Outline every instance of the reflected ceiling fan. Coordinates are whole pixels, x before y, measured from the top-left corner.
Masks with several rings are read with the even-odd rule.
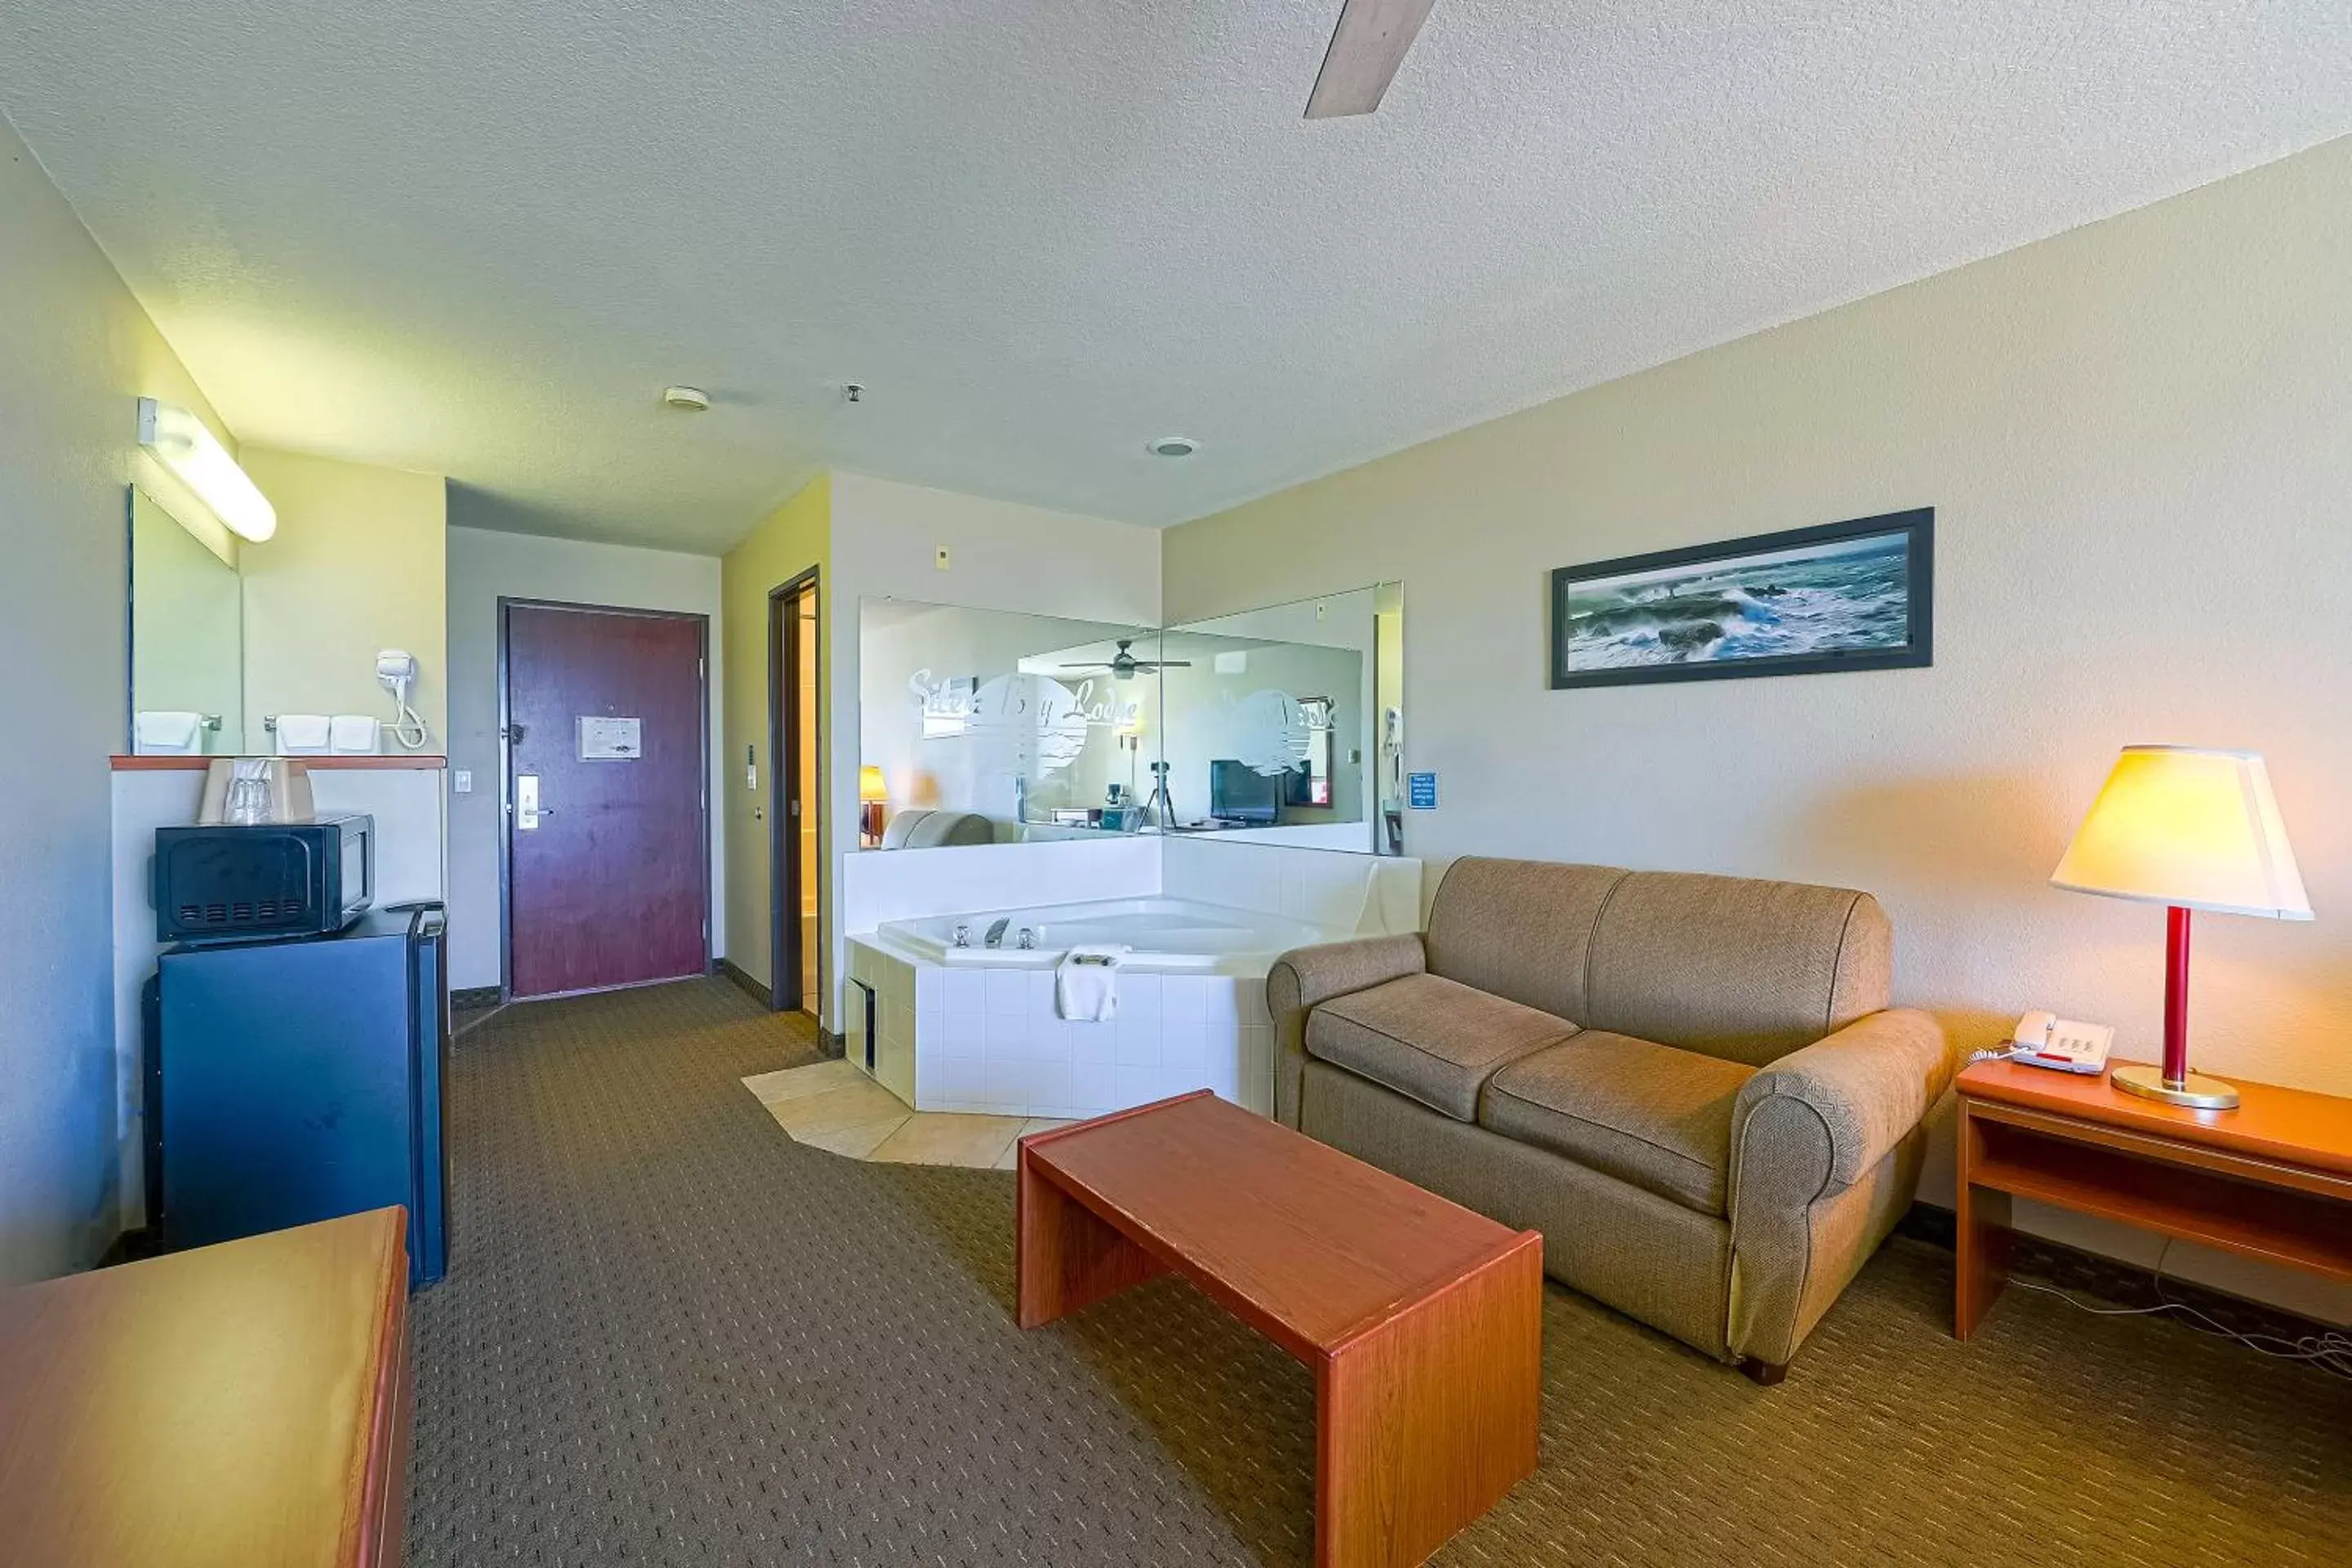
[[[1057,668],[1071,672],[1107,672],[1116,680],[1131,680],[1138,673],[1155,672],[1162,668],[1192,667],[1190,660],[1139,660],[1129,652],[1132,639],[1118,639],[1114,658],[1108,663],[1065,664]]]
[[[1434,0],[1346,0],[1304,113],[1308,120],[1368,114],[1376,110],[1433,5]]]

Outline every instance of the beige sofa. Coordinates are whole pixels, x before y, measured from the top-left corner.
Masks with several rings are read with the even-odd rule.
[[[877,847],[882,849],[919,848],[993,843],[995,836],[992,819],[977,813],[951,810],[911,808],[900,811],[891,818]]]
[[[1776,1382],[1809,1332],[1911,1202],[1926,1139],[1921,1121],[1951,1081],[1957,1057],[1929,1015],[1889,1008],[1891,926],[1869,894],[1811,885],[1468,858],[1453,863],[1434,897],[1425,935],[1388,936],[1297,950],[1279,959],[1267,982],[1276,1032],[1276,1113],[1286,1124],[1506,1223],[1541,1231],[1550,1276],[1766,1382]]]

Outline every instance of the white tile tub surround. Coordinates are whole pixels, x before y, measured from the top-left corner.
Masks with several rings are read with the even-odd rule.
[[[1287,916],[1334,930],[1369,935],[1419,930],[1423,864],[1419,860],[1200,837],[1173,836],[1162,840],[1161,890],[1163,896]]]
[[[862,850],[845,855],[842,928],[855,937],[888,922],[1022,904],[1038,906],[1155,896],[1160,892],[1161,850],[1157,837],[1095,835],[1088,838],[900,850]]]
[[[1063,1119],[1087,1118],[1203,1087],[1262,1114],[1272,1114],[1273,1046],[1263,963],[1186,971],[1122,968],[1118,1018],[1099,1025],[1059,1018],[1051,965],[1006,953],[999,963],[941,965],[874,931],[882,922],[1118,899],[1170,897],[1312,922],[1338,937],[1419,929],[1421,862],[1277,845],[1139,835],[1087,842],[1014,844],[852,855],[847,868],[848,977],[876,990],[874,1077],[918,1110]],[[867,1061],[861,997],[849,991],[842,1013],[846,1057],[861,1068]]]
[[[901,983],[911,990],[913,1016],[906,1045],[895,1032],[890,1004],[884,1000],[875,1076],[919,1110],[1076,1120],[1204,1087],[1263,1114],[1271,1114],[1272,1037],[1262,975],[1122,971],[1117,1019],[1103,1023],[1071,1022],[1058,1016],[1051,966],[954,968],[907,961],[866,938],[852,938],[852,974],[879,976],[877,994],[887,999]],[[901,1060],[911,1076],[911,1093],[898,1081]],[[862,1060],[862,1043],[849,1040],[852,1060]]]

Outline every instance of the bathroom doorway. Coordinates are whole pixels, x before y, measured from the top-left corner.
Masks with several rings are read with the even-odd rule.
[[[773,1010],[802,1012],[820,1021],[826,943],[823,929],[824,844],[826,823],[821,689],[821,610],[818,572],[813,568],[773,590],[770,595],[768,637],[770,754],[775,781],[770,831],[772,929],[770,1005]]]

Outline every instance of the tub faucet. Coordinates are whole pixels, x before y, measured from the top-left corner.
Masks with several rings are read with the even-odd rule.
[[[1008,917],[999,919],[989,926],[984,941],[986,948],[996,949],[1000,947],[1003,934],[1011,922]]]
[[[959,923],[953,929],[951,936],[951,946],[960,949],[970,948],[971,931],[969,924]]]
[[[1018,933],[1018,946],[1024,951],[1034,951],[1036,946],[1036,933],[1034,928],[1024,926]]]

